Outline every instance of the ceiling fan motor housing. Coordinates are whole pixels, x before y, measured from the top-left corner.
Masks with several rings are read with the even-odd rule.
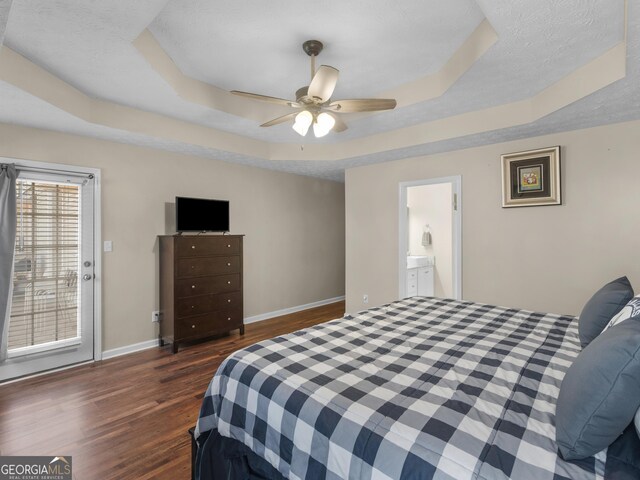
[[[299,88],[296,92],[296,101],[299,103],[305,103],[304,100],[306,96],[307,98],[308,92],[308,86],[306,86]]]
[[[297,103],[306,107],[319,107],[320,103],[316,98],[308,96],[308,86],[300,87],[296,92],[296,101]]]

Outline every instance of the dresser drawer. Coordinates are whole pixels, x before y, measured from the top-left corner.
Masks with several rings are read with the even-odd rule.
[[[199,315],[219,310],[233,308],[242,306],[242,295],[240,291],[228,293],[205,295],[181,298],[176,301],[176,315],[181,318],[195,315]]]
[[[205,277],[191,278],[185,278],[176,280],[175,287],[175,293],[178,298],[183,297],[216,293],[223,293],[236,291],[240,290],[240,274],[231,274],[229,275],[221,275]]]
[[[240,239],[226,236],[205,236],[201,237],[193,236],[184,236],[176,238],[176,243],[176,255],[179,257],[188,257],[214,255],[232,255],[240,253]]]
[[[192,257],[186,258],[181,258],[177,260],[177,276],[182,277],[201,276],[206,275],[219,274],[240,273],[240,256],[235,256]]]
[[[231,330],[242,325],[242,308],[235,308],[223,310],[202,315],[179,319],[177,321],[177,333],[180,338],[186,338],[204,335]]]

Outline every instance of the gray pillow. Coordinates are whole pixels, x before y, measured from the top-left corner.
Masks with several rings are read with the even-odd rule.
[[[634,294],[633,290],[626,276],[617,279],[607,284],[595,293],[585,305],[579,317],[578,331],[582,348],[586,347],[592,340],[598,336],[613,317],[633,298]]]
[[[601,334],[582,351],[568,370],[561,385],[556,407],[556,438],[561,456],[566,460],[582,459],[595,454],[607,447],[630,425],[640,405],[640,316],[629,319],[609,329]]]

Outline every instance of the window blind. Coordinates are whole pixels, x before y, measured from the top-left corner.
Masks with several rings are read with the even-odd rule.
[[[80,217],[80,187],[76,185],[39,182],[18,179],[16,187],[17,197],[17,225],[14,266],[12,303],[9,322],[8,345],[9,350],[80,337],[78,313],[78,289]]]

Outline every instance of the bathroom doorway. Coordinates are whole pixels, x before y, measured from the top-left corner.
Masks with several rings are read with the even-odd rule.
[[[458,299],[462,299],[461,232],[461,176],[454,176],[399,183],[399,297],[426,296]]]

